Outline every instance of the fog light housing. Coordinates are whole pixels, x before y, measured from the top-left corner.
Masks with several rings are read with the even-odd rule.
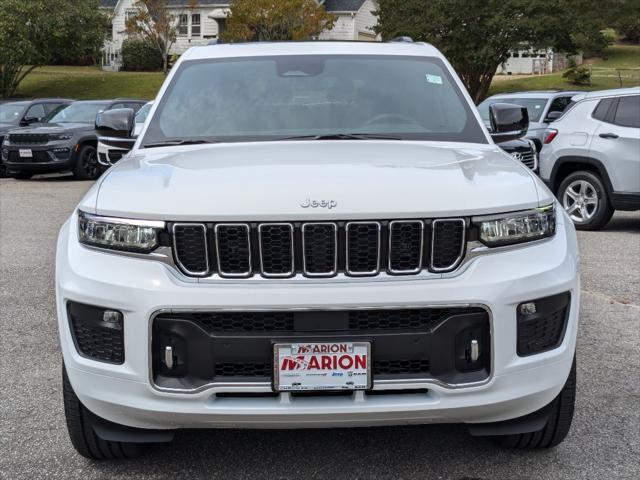
[[[119,364],[124,364],[124,317],[122,312],[116,310],[84,304],[72,301],[67,301],[67,312],[71,334],[78,354],[89,359],[106,363]]]
[[[519,313],[524,316],[528,315],[532,315],[536,313],[537,311],[536,303],[534,302],[527,302],[519,305]]]

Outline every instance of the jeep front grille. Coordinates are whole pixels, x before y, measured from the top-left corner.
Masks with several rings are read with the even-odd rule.
[[[439,273],[455,270],[465,254],[467,224],[463,218],[455,219],[378,221],[230,223],[176,223],[171,226],[175,263],[186,275],[197,277],[247,278],[256,275],[268,278],[289,278],[298,275],[309,277],[332,277],[338,274],[356,277],[375,276],[382,272],[392,275],[413,275],[425,270]]]
[[[39,145],[46,144],[49,140],[49,136],[46,134],[9,134],[9,140],[12,145]]]

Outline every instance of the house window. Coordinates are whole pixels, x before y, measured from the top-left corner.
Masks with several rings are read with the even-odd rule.
[[[201,15],[199,14],[192,14],[191,17],[191,35],[193,36],[197,36],[197,37],[201,36]]]
[[[188,34],[188,15],[186,14],[181,14],[179,17],[178,31],[178,35],[183,36],[187,36]]]

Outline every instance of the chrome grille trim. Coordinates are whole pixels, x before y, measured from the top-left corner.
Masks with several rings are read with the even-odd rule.
[[[260,259],[260,271],[262,276],[266,278],[287,278],[293,276],[295,273],[295,255],[294,226],[290,223],[261,223],[258,227],[258,236]],[[263,248],[262,233],[263,227],[269,227],[271,226],[283,226],[288,227],[290,236],[291,246],[290,255],[291,253],[291,265],[292,267],[290,271],[285,273],[268,273],[265,269],[263,259]]]
[[[209,253],[207,237],[207,226],[203,223],[174,223],[171,228],[171,231],[173,239],[173,252],[177,266],[184,272],[190,275],[198,277],[203,277],[207,276],[210,270],[209,257]],[[189,227],[202,229],[204,240],[205,256],[206,270],[202,271],[193,271],[186,268],[180,260],[180,257],[178,253],[178,247],[176,241],[177,238],[176,233],[176,227]]]
[[[389,222],[388,233],[388,271],[392,274],[415,274],[419,272],[423,269],[424,240],[425,230],[424,222],[419,220],[396,220]],[[397,270],[392,268],[392,240],[393,226],[403,224],[420,224],[420,246],[418,266],[416,269],[408,270]]]
[[[338,227],[336,223],[328,222],[308,222],[301,225],[302,248],[303,268],[303,275],[311,278],[328,277],[332,277],[336,275],[338,270]],[[333,269],[329,272],[309,272],[307,266],[305,242],[305,231],[307,227],[315,225],[331,226],[333,230],[334,246],[334,260]]]
[[[459,218],[448,218],[446,219],[436,219],[432,221],[431,236],[431,241],[430,262],[429,267],[432,272],[447,272],[453,270],[459,266],[464,256],[466,241],[466,223],[465,219]],[[444,222],[458,222],[462,224],[462,231],[461,248],[458,256],[452,264],[446,267],[441,267],[439,268],[434,266],[434,243],[436,231],[436,227],[438,223],[442,223]]]
[[[249,224],[243,223],[220,223],[215,225],[214,229],[215,237],[216,255],[218,271],[219,276],[225,278],[247,278],[252,276],[252,270],[253,272],[252,263],[250,231],[251,231]],[[239,227],[245,229],[246,233],[247,246],[248,250],[248,270],[240,273],[227,273],[222,270],[219,243],[219,233],[220,229],[226,227]]]
[[[380,222],[366,221],[355,221],[345,223],[345,273],[350,276],[370,276],[380,274],[381,242],[381,226]],[[376,269],[369,271],[355,271],[350,269],[349,254],[349,228],[354,225],[375,225],[377,229],[377,254]]]

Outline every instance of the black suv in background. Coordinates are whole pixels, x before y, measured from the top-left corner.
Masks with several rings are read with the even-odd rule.
[[[538,154],[536,146],[533,140],[524,138],[498,143],[497,144],[500,148],[511,155],[516,160],[521,162],[531,170],[537,173],[538,171]]]
[[[77,179],[95,179],[102,173],[97,160],[97,137],[94,129],[95,117],[99,112],[119,108],[131,108],[136,111],[147,101],[128,99],[118,99],[114,100],[96,100],[78,101],[58,108],[44,118],[43,123],[13,130],[4,135],[2,147],[2,160],[6,167],[8,175],[20,179],[27,179],[36,174],[43,173],[71,171]]]
[[[0,103],[0,146],[1,148],[4,136],[9,131],[16,128],[28,126],[34,123],[40,122],[48,115],[61,106],[67,105],[73,102],[73,100],[56,98],[49,98],[45,99],[25,100],[10,100]],[[0,178],[5,176],[5,168],[0,161]]]

